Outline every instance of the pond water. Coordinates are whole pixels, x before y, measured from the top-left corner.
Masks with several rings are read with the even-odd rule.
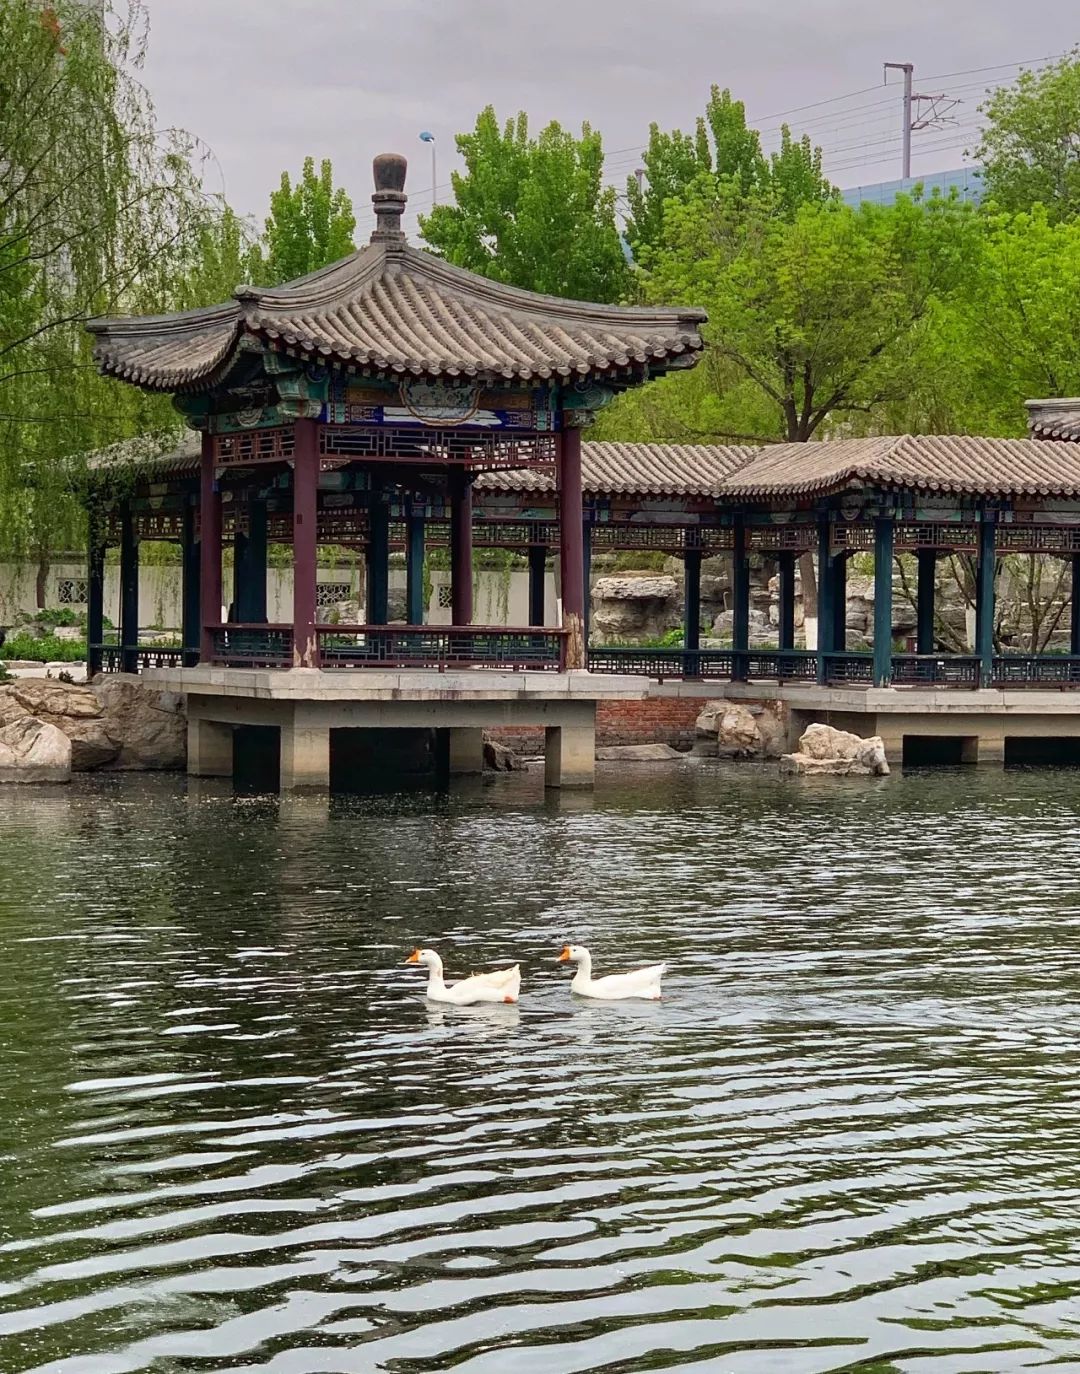
[[[537,773],[463,787],[447,798],[310,801],[242,800],[176,779],[86,778],[67,790],[0,791],[0,1371],[58,1374],[262,1370],[272,1374],[570,1373],[574,1371],[858,1371],[952,1374],[1080,1366],[1080,772],[921,772],[874,781],[783,781],[752,768],[688,764],[602,771],[596,795],[546,800]],[[401,962],[417,941],[441,949],[452,975],[513,955],[524,970],[521,1005],[458,1010],[425,1004],[421,975]],[[567,938],[591,946],[599,971],[663,959],[672,963],[661,1004],[577,1003],[554,956]]]

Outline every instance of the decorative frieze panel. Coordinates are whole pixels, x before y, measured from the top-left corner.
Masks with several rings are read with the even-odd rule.
[[[220,467],[234,467],[265,463],[278,463],[292,459],[295,452],[295,428],[290,426],[218,435],[214,437],[214,454],[216,464]]]
[[[382,427],[356,427],[325,425],[319,430],[319,451],[322,458],[391,460],[396,463],[455,463],[477,471],[523,468],[554,469],[556,454],[556,436],[552,434],[457,429]]]

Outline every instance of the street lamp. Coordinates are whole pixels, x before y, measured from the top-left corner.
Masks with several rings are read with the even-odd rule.
[[[431,145],[431,157],[432,171],[431,175],[432,183],[432,204],[433,208],[437,204],[436,157],[436,141],[434,133],[424,130],[419,135],[420,140]]]

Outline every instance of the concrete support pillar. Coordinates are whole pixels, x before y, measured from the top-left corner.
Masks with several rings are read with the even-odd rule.
[[[210,662],[213,657],[213,629],[221,624],[222,590],[222,562],[221,551],[222,529],[221,496],[215,476],[213,435],[203,434],[202,439],[200,474],[200,569],[201,662]]]
[[[407,583],[406,598],[406,619],[411,626],[424,624],[425,605],[424,590],[425,536],[425,521],[422,507],[414,507],[411,502],[407,523],[406,576]]]
[[[987,512],[983,512],[983,518],[979,526],[979,541],[976,574],[976,654],[979,659],[979,687],[989,687],[992,681],[993,661],[993,636],[995,605],[995,528],[992,520],[987,518]]]
[[[189,716],[187,728],[187,771],[189,775],[199,777],[233,777],[233,745],[232,726]]]
[[[472,487],[464,470],[453,470],[450,474],[451,517],[450,532],[452,624],[458,626],[469,626],[473,621],[472,494]]]
[[[385,625],[388,620],[389,580],[389,550],[390,516],[389,505],[380,487],[373,484],[368,507],[368,522],[369,535],[366,553],[366,586],[367,604],[366,611],[367,623],[374,625]]]
[[[560,563],[562,606],[562,627],[567,631],[566,664],[567,669],[581,669],[586,666],[584,533],[581,467],[581,431],[569,423],[570,417],[563,411],[562,429],[558,437],[558,486],[560,541]]]
[[[733,518],[732,590],[733,604],[733,621],[732,646],[736,656],[733,667],[733,680],[745,680],[747,664],[738,655],[745,655],[749,648],[750,576],[744,516],[736,514]]]
[[[796,554],[792,551],[782,551],[778,556],[779,594],[779,607],[778,646],[781,651],[792,651],[795,646],[795,582]]]
[[[529,623],[532,627],[545,625],[546,559],[547,551],[544,545],[531,545],[528,551],[528,587]]]
[[[201,545],[196,539],[196,519],[197,509],[193,497],[185,502],[183,513],[182,540],[182,625],[183,667],[191,667],[198,663],[200,654],[201,630],[201,569],[200,565]]]
[[[873,666],[873,684],[877,687],[888,687],[892,681],[892,622],[893,600],[892,596],[894,539],[894,519],[890,516],[875,519],[874,609]]]
[[[701,576],[702,554],[700,549],[686,549],[683,556],[684,566],[684,648],[688,651],[697,651],[700,647],[701,595]]]
[[[284,792],[307,789],[325,791],[330,787],[330,731],[328,726],[309,726],[299,714],[292,723],[283,725],[280,732],[280,790]]]
[[[87,605],[88,677],[92,678],[102,670],[103,658],[102,646],[104,635],[104,605],[105,559],[106,546],[99,515],[92,509],[89,518],[87,576]]]
[[[833,617],[833,625],[830,638],[833,652],[842,653],[846,651],[847,645],[846,624],[847,552],[838,552],[831,560],[831,569],[833,584],[831,602]]]
[[[935,650],[935,583],[937,551],[931,548],[917,550],[917,621],[916,652],[920,654],[932,654]]]
[[[818,556],[817,560],[818,606],[817,682],[825,685],[828,680],[828,655],[834,650],[832,641],[835,619],[833,605],[835,583],[832,568],[830,519],[824,514],[818,520]]]
[[[120,607],[121,670],[128,673],[138,673],[139,607],[139,547],[135,532],[134,516],[129,501],[124,503],[121,520]]]
[[[447,746],[448,772],[451,777],[477,774],[483,772],[483,732],[481,728],[471,727],[453,727],[446,730]]]
[[[1080,554],[1074,554],[1071,558],[1070,626],[1070,656],[1080,656]]]
[[[315,627],[317,620],[317,495],[319,464],[317,428],[314,420],[302,419],[295,422],[293,485],[293,548],[294,570],[293,613],[293,662],[296,667],[319,667],[318,645]]]
[[[547,727],[545,731],[545,786],[551,788],[592,787],[595,776],[595,722],[583,725]]]

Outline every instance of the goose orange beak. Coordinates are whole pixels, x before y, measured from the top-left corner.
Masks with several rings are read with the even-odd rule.
[[[570,958],[570,950],[569,946],[565,946],[558,957],[558,961],[568,961]]]
[[[408,964],[415,964],[420,962],[420,951],[418,947],[411,953],[405,961]]]

